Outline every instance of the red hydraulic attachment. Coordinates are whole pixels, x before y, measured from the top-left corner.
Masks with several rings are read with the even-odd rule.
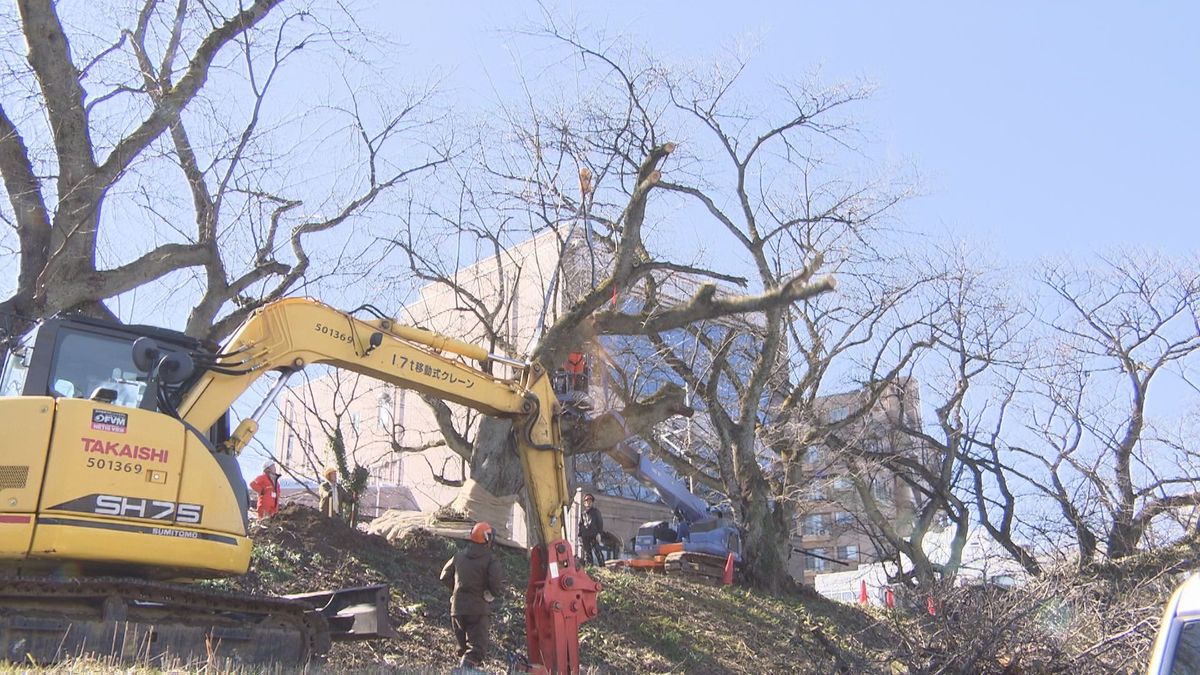
[[[579,630],[581,625],[598,614],[597,594],[603,587],[578,568],[570,545],[564,538],[530,549],[531,570],[526,599],[527,640],[531,668],[530,672],[563,674],[579,672]]]

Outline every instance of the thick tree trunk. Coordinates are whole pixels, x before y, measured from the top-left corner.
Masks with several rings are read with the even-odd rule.
[[[22,295],[18,294],[0,303],[0,349],[9,349],[15,344],[15,340],[29,330],[34,325],[35,310],[28,298]]]
[[[493,495],[498,497],[516,494],[526,514],[525,525],[530,535],[528,544],[532,545],[538,541],[537,533],[540,524],[529,504],[523,469],[515,447],[515,440],[512,433],[513,427],[510,421],[484,417],[481,421],[470,462],[470,475],[473,480]]]
[[[520,493],[524,487],[524,477],[520,461],[515,449],[511,422],[494,418],[486,417],[481,421],[474,445],[474,451],[470,459],[470,475],[473,480],[494,495],[502,496]]]
[[[790,509],[778,502],[773,508],[764,497],[765,493],[758,492],[743,504],[739,518],[744,529],[743,550],[743,572],[748,582],[755,587],[771,593],[778,593],[791,583],[787,568],[790,546]]]
[[[1128,516],[1121,514],[1116,517],[1108,536],[1106,554],[1109,559],[1117,559],[1129,556],[1137,551],[1137,546],[1142,534],[1141,528],[1137,527]]]

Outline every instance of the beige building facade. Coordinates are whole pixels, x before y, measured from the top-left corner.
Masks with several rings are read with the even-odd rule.
[[[349,464],[365,466],[370,472],[369,488],[361,503],[363,515],[372,517],[389,508],[432,512],[452,504],[470,475],[467,461],[446,446],[432,408],[416,393],[349,372],[329,370],[308,375],[309,380],[280,393],[274,455],[291,471],[311,481],[332,459],[329,442],[339,428]],[[398,310],[397,321],[486,347],[495,354],[521,359],[538,335],[545,307],[545,325],[554,322],[565,303],[563,298],[590,288],[590,259],[576,239],[568,248],[563,273],[553,281],[560,262],[561,239],[552,232],[534,238],[452,273],[447,283],[432,282],[420,288],[414,300]],[[598,494],[598,504],[605,516],[606,529],[625,543],[643,522],[670,518],[670,510],[661,505]],[[451,404],[456,429],[472,438],[481,415],[464,407]],[[526,544],[523,513],[517,504],[506,528],[512,539]],[[605,399],[602,373],[594,377],[597,406]],[[573,539],[578,505],[573,503],[568,514],[568,533]],[[495,362],[494,374],[501,377],[513,376],[512,368]]]
[[[285,390],[278,399],[279,422],[276,426],[275,456],[296,474],[312,478],[333,459],[330,439],[339,428],[349,462],[369,468],[372,485],[379,485],[383,495],[379,501],[395,502],[387,493],[406,493],[405,501],[415,510],[432,511],[452,503],[461,485],[469,476],[466,462],[441,442],[443,438],[431,407],[413,392],[347,371],[308,372],[308,381]],[[559,258],[560,240],[549,232],[453,273],[449,284],[434,282],[420,288],[414,300],[397,311],[397,321],[486,347],[494,353],[519,358],[537,330],[545,295]],[[479,414],[452,403],[456,428],[470,436],[478,423]],[[512,374],[507,366],[495,364],[495,375],[504,377]],[[558,309],[552,298],[551,319]]]
[[[807,447],[803,458],[804,474],[810,478],[807,488],[798,501],[796,523],[793,532],[793,554],[789,561],[789,573],[797,580],[812,586],[817,575],[852,571],[882,559],[881,541],[872,534],[873,528],[865,516],[864,493],[897,530],[902,532],[911,527],[915,505],[912,491],[901,477],[875,464],[845,461],[843,453],[837,453],[822,444]],[[889,451],[920,458],[924,451],[919,443],[900,431],[901,427],[920,428],[918,385],[913,379],[889,386],[880,399],[857,420],[839,432],[844,439],[872,452]],[[866,391],[860,390],[817,398],[816,413],[823,423],[838,422],[863,409],[869,399]]]

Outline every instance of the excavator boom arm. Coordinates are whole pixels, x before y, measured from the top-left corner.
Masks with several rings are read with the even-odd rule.
[[[314,363],[334,366],[513,421],[517,450],[525,477],[529,504],[537,520],[536,542],[531,551],[531,573],[527,596],[527,635],[532,665],[555,673],[578,672],[578,627],[597,613],[596,596],[601,587],[578,568],[565,534],[564,511],[568,498],[557,399],[546,371],[538,364],[523,365],[514,379],[503,379],[464,362],[468,358],[482,363],[492,358],[484,349],[449,337],[395,323],[388,319],[363,320],[310,299],[296,298],[274,302],[257,310],[236,330],[197,382],[189,389],[178,408],[181,419],[196,428],[209,428],[254,381],[269,371],[294,372]]]
[[[312,300],[293,297],[261,307],[233,333],[211,367],[190,390],[179,407],[181,418],[199,428],[206,428],[219,418],[254,381],[269,371],[294,371],[313,364],[324,364],[356,372],[408,389],[474,408],[488,415],[507,417],[523,414],[527,405],[527,395],[516,380],[503,380],[456,359],[439,354],[433,345],[482,362],[490,357],[484,350],[430,332],[394,324],[388,320],[362,320]],[[426,343],[416,341],[427,334]]]

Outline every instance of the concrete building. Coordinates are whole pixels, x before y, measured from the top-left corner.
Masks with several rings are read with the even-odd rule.
[[[867,519],[860,490],[866,491],[884,516],[901,532],[911,527],[915,504],[912,490],[895,474],[876,464],[846,461],[844,453],[835,452],[826,444],[815,444],[805,449],[802,472],[809,478],[806,491],[798,498],[796,527],[793,534],[793,555],[789,561],[789,572],[796,579],[810,585],[822,574],[849,572],[880,560],[883,553]],[[905,380],[890,387],[879,400],[855,421],[837,432],[841,441],[856,444],[871,452],[890,452],[923,458],[929,452],[899,428],[920,428],[919,388],[914,380]],[[814,414],[824,424],[841,421],[866,408],[869,397],[865,390],[818,397]]]
[[[431,512],[450,504],[459,493],[461,484],[470,477],[467,462],[445,445],[432,409],[417,394],[346,371],[326,371],[308,374],[310,381],[284,391],[279,398],[280,419],[276,427],[275,456],[294,472],[312,477],[333,460],[329,444],[338,432],[349,462],[369,468],[371,489],[362,502],[364,516],[375,516],[373,505],[403,504],[403,508]],[[561,256],[561,238],[552,231],[481,259],[478,263],[450,273],[445,282],[434,281],[420,288],[414,301],[399,309],[397,320],[486,347],[492,352],[518,357],[524,354],[538,334],[544,306],[546,324],[554,322],[576,294],[590,289],[591,255],[578,236]],[[595,490],[609,531],[626,541],[644,521],[670,517],[662,506],[629,499]],[[589,388],[593,406],[602,409],[611,398],[607,393],[604,368],[591,368]],[[472,437],[481,415],[452,403],[456,429]],[[523,525],[512,525],[512,538],[524,543]],[[495,364],[497,376],[512,374],[506,365]],[[561,259],[563,271],[557,283],[551,283]],[[518,512],[509,521],[524,524],[523,514]],[[635,491],[624,496],[652,497]]]

